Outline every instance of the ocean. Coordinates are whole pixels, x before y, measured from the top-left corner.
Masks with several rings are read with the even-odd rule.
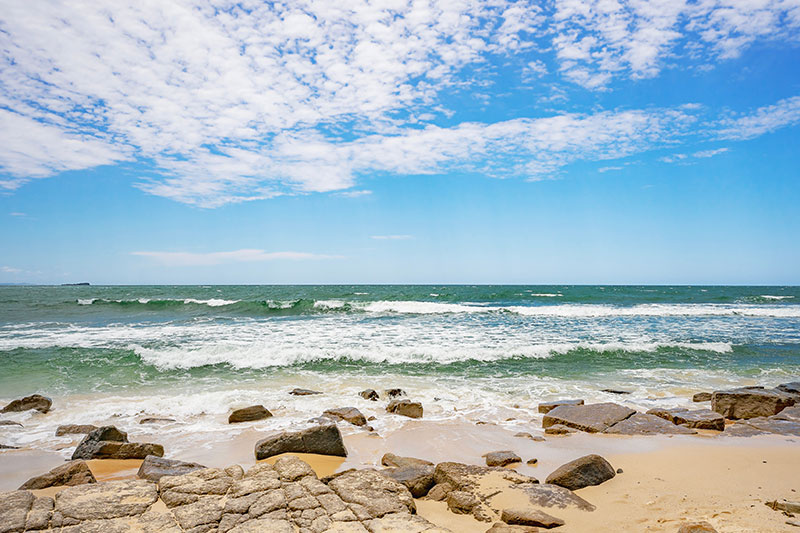
[[[52,436],[58,423],[110,423],[144,435],[155,430],[137,424],[143,416],[175,419],[159,427],[158,436],[178,452],[231,440],[241,429],[227,425],[227,414],[232,408],[261,403],[277,416],[255,424],[257,429],[279,429],[303,422],[330,407],[357,406],[368,415],[381,413],[384,402],[369,402],[357,396],[360,390],[399,387],[424,404],[426,420],[455,418],[512,425],[534,418],[539,401],[573,396],[591,401],[621,401],[638,408],[686,405],[693,392],[743,385],[773,385],[800,377],[800,287],[582,286],[454,286],[346,285],[334,286],[48,286],[0,287],[0,402],[37,392],[54,398],[54,410],[45,417],[32,412],[2,416],[23,423],[25,431],[0,427],[0,443],[54,451],[65,444]],[[381,417],[373,423],[379,434],[405,422],[394,417]],[[321,391],[323,395],[294,397],[287,392],[296,386]],[[630,394],[610,394],[602,389],[617,389]]]

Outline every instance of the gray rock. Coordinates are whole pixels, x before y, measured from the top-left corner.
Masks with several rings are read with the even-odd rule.
[[[60,514],[66,520],[71,518],[75,521],[98,520],[103,520],[141,515],[158,499],[158,494],[155,484],[140,480],[126,480],[82,485],[67,488],[57,493],[55,497],[55,512]]]
[[[615,477],[616,473],[613,467],[602,457],[596,454],[592,454],[577,459],[563,465],[550,474],[546,479],[546,483],[561,486],[570,490],[576,490],[588,486],[598,485],[606,481]]]
[[[562,424],[555,424],[549,427],[544,430],[545,434],[552,435],[566,435],[571,433],[575,433],[577,430]]]
[[[509,464],[521,462],[521,458],[515,452],[508,450],[490,452],[485,455],[485,458],[487,466],[505,466]]]
[[[566,524],[563,520],[548,514],[540,510],[529,508],[511,508],[502,510],[501,520],[510,525],[534,526],[543,527],[547,529],[558,527]]]
[[[546,484],[534,484],[525,486],[524,491],[528,497],[532,505],[541,507],[552,508],[576,508],[585,511],[595,511],[595,506],[568,489],[557,485],[544,483]]]
[[[777,390],[795,395],[800,394],[800,381],[793,382],[781,384],[776,387]]]
[[[584,405],[584,399],[576,399],[574,400],[559,400],[548,402],[540,403],[538,406],[538,412],[541,413],[546,414],[555,408],[561,405]]]
[[[777,390],[742,388],[726,391],[715,391],[712,395],[711,405],[712,409],[726,418],[733,419],[748,419],[762,416],[767,417],[778,414],[785,408],[794,405],[796,399],[790,394]]]
[[[19,447],[8,445],[0,443],[0,450],[6,450],[15,449],[19,449]]]
[[[800,422],[800,406],[796,405],[797,406],[788,407],[784,409],[779,413],[769,418],[777,420],[784,420],[791,421]]]
[[[381,464],[385,466],[399,468],[422,466],[435,466],[432,462],[420,459],[409,457],[402,457],[391,453],[387,453],[382,456]]]
[[[144,459],[137,473],[138,478],[155,482],[159,481],[162,476],[174,476],[183,475],[196,470],[205,469],[206,467],[197,463],[187,462],[149,455],[144,458]]]
[[[744,420],[727,426],[725,430],[722,434],[727,437],[749,437],[769,434],[769,432],[758,429],[748,424]]]
[[[301,396],[315,395],[322,394],[322,392],[307,389],[295,388],[289,392],[290,395]]]
[[[677,434],[696,434],[696,432],[686,427],[675,425],[675,424],[660,417],[649,414],[635,413],[630,417],[606,429],[604,433],[612,434],[633,435]]]
[[[586,405],[562,405],[555,408],[545,415],[542,423],[544,428],[548,428],[554,425],[559,424],[586,432],[595,433],[602,432],[613,425],[633,415],[637,411],[614,403],[601,403]]]
[[[335,424],[328,424],[310,427],[304,430],[293,432],[283,432],[268,437],[257,442],[255,446],[255,455],[257,460],[264,459],[276,455],[289,452],[302,453],[312,453],[345,457],[347,454],[340,431]]]
[[[421,403],[403,399],[405,400],[394,400],[387,406],[386,411],[390,413],[396,414],[413,418],[421,418],[423,415],[423,408]]]
[[[403,390],[399,388],[392,388],[394,389],[389,389],[385,391],[385,393],[390,399],[405,396],[407,396],[406,392]]]
[[[50,521],[53,508],[53,499],[49,497],[37,497],[28,491],[12,491],[8,492],[0,492],[0,533],[15,533],[30,530],[46,529]]]
[[[20,412],[34,409],[42,413],[47,413],[50,409],[52,405],[52,400],[44,396],[37,394],[33,394],[33,395],[12,401],[0,410],[0,413],[13,412]]]
[[[447,483],[440,483],[434,485],[429,491],[426,497],[427,499],[435,501],[441,501],[445,500],[447,496],[453,489],[453,487]]]
[[[87,434],[74,451],[71,459],[143,459],[148,455],[163,456],[164,450],[161,445],[148,443],[131,443],[127,441],[127,434],[112,426],[103,426]]]
[[[774,510],[778,510],[783,511],[790,513],[796,514],[800,514],[800,502],[796,501],[791,501],[783,499],[784,500],[776,500],[765,502],[767,506]]]
[[[87,434],[99,428],[94,425],[89,424],[83,425],[71,424],[66,425],[58,425],[55,435],[58,436],[62,436],[70,434]]]
[[[20,490],[28,490],[41,489],[56,486],[72,486],[92,483],[96,483],[96,479],[89,468],[86,462],[82,460],[74,460],[59,466],[44,474],[32,478],[25,482],[20,488]]]
[[[332,480],[328,485],[344,502],[357,505],[365,511],[369,517],[378,518],[391,513],[415,513],[416,509],[412,495],[404,485],[373,470],[362,470],[347,473]]]
[[[234,410],[229,416],[228,423],[238,423],[265,419],[273,416],[271,412],[262,405],[255,405],[244,408]]]
[[[335,419],[343,420],[357,426],[364,426],[368,423],[365,417],[356,407],[345,407],[343,408],[339,408],[326,410],[323,414],[323,416],[329,416]]]
[[[761,431],[774,434],[800,436],[800,422],[789,420],[785,420],[772,417],[767,418],[763,417],[747,419],[746,424],[755,429]]]
[[[379,533],[452,533],[450,530],[439,527],[429,522],[423,518],[417,515],[412,515],[405,513],[393,513],[367,522],[367,528],[363,532]],[[325,533],[361,533],[363,530],[349,529],[336,529]]]
[[[430,490],[434,485],[434,466],[429,465],[423,466],[408,466],[384,470],[382,473],[407,487],[414,498],[421,498],[427,495]]]
[[[704,402],[711,401],[712,393],[708,392],[700,392],[693,395],[692,400],[694,402]]]
[[[678,529],[678,533],[718,533],[708,522],[703,521],[701,522],[693,522],[684,524]]]
[[[367,389],[365,390],[360,392],[359,395],[363,398],[372,401],[378,401],[379,399],[379,395],[376,390],[371,389]]]
[[[618,395],[627,395],[632,393],[629,391],[620,390],[616,389],[602,389],[601,392],[603,392]]]
[[[725,419],[720,414],[708,409],[693,410],[681,409],[670,409],[656,408],[648,411],[647,414],[656,416],[664,419],[677,425],[681,425],[689,428],[714,430],[722,432],[725,428]]]
[[[447,496],[447,506],[450,511],[456,514],[471,514],[473,511],[480,503],[478,499],[473,493],[465,491],[451,491]]]

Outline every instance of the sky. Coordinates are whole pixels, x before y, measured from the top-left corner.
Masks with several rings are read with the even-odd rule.
[[[245,2],[173,0],[112,1],[0,0],[0,283],[186,284],[203,283],[437,283],[800,284],[800,0],[429,0]]]

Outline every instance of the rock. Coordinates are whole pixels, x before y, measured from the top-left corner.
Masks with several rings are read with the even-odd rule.
[[[380,397],[376,390],[371,389],[367,389],[365,390],[360,392],[359,395],[363,398],[372,401],[378,401]]]
[[[762,416],[767,417],[778,414],[785,408],[794,405],[796,399],[790,394],[777,390],[741,388],[727,391],[716,391],[712,394],[711,405],[712,409],[726,418],[733,419],[748,419]]]
[[[368,532],[378,533],[453,533],[448,529],[440,528],[421,517],[417,515],[412,515],[405,513],[393,513],[367,522]],[[356,532],[361,533],[367,531],[367,529],[360,530],[352,529],[335,529],[325,533],[347,533]]]
[[[649,414],[635,413],[630,417],[622,421],[615,424],[603,432],[610,434],[637,435],[678,434],[696,434],[696,432],[686,427],[678,426],[671,422],[657,416]]]
[[[485,456],[487,466],[505,466],[509,464],[521,462],[521,458],[513,451],[505,450],[503,451],[488,452]]]
[[[800,405],[795,405],[797,406],[788,407],[784,409],[778,414],[769,418],[776,420],[784,420],[791,421],[800,422]]]
[[[139,420],[139,424],[148,424],[169,423],[176,422],[176,420],[171,418],[150,417],[146,417]]]
[[[796,527],[800,527],[800,520],[788,520],[787,519],[786,524],[789,525]]]
[[[385,453],[381,460],[381,464],[385,466],[399,468],[414,467],[435,466],[432,462],[420,459],[408,457],[403,457],[390,453]]]
[[[322,394],[322,392],[307,389],[295,388],[289,392],[290,395],[301,396],[315,395]]]
[[[634,414],[635,410],[613,403],[600,403],[587,405],[562,405],[555,408],[545,415],[542,423],[544,428],[548,428],[554,425],[559,424],[586,432],[595,433],[601,432]]]
[[[794,382],[786,383],[778,385],[776,388],[779,391],[791,394],[796,394],[794,395],[800,394],[800,381],[796,381]]]
[[[255,405],[248,407],[234,410],[229,416],[228,423],[236,423],[260,420],[268,418],[273,416],[271,412],[266,409],[263,405]]]
[[[502,510],[501,520],[510,525],[537,526],[548,529],[561,526],[566,523],[562,520],[542,511],[530,508],[511,508]]]
[[[489,529],[484,533],[536,533],[540,530],[536,527],[526,526],[510,525],[502,522],[497,522]]]
[[[450,511],[456,514],[471,514],[475,508],[480,503],[477,497],[472,493],[464,491],[451,491],[447,496],[447,504]]]
[[[58,436],[62,436],[70,434],[87,434],[99,428],[98,427],[90,424],[84,425],[68,424],[70,425],[58,425],[55,435]]]
[[[538,464],[538,459],[536,458],[531,458],[525,463],[529,465],[534,465]]]
[[[344,407],[346,408],[329,409],[324,412],[322,416],[329,416],[337,419],[346,421],[357,426],[364,426],[368,423],[365,417],[356,407]]]
[[[104,520],[141,515],[158,499],[158,494],[155,484],[141,480],[125,480],[81,485],[67,488],[57,493],[55,497],[55,513],[60,514],[65,522],[95,520]]]
[[[347,473],[332,480],[328,485],[344,502],[356,505],[370,517],[377,518],[393,513],[416,513],[416,508],[412,495],[404,485],[373,470],[362,470]]]
[[[613,389],[602,389],[601,392],[604,392],[612,394],[620,395],[624,395],[631,394],[631,393],[632,392],[628,391]]]
[[[548,402],[540,403],[538,406],[538,412],[545,414],[549,412],[556,407],[563,405],[584,405],[584,399],[576,399],[574,400],[559,400]]]
[[[19,449],[19,447],[8,445],[7,445],[0,443],[0,450],[2,450],[7,449],[5,450],[14,449]]]
[[[678,529],[678,533],[717,533],[715,529],[707,522],[693,522],[684,524]]]
[[[725,419],[719,414],[711,410],[705,409],[696,410],[676,409],[668,409],[656,408],[648,411],[647,414],[656,416],[664,419],[674,424],[697,429],[707,429],[721,431],[725,430]]]
[[[127,434],[112,426],[103,426],[88,433],[76,448],[72,456],[72,460],[79,459],[143,459],[148,455],[163,456],[164,450],[161,445],[148,443],[130,443],[127,439]]]
[[[52,405],[52,400],[44,396],[37,394],[30,395],[21,399],[14,400],[1,409],[0,413],[15,412],[20,412],[34,409],[42,413],[47,413],[50,409]]]
[[[796,514],[800,514],[800,502],[791,501],[785,500],[776,500],[765,502],[767,506],[774,510],[778,510],[783,511],[790,513]]]
[[[49,497],[37,497],[28,491],[10,491],[8,492],[0,492],[0,532],[7,533],[15,533],[25,531],[46,529],[50,523],[53,507],[53,499]]]
[[[72,486],[91,483],[96,483],[96,479],[89,468],[86,462],[82,460],[75,460],[61,465],[42,475],[31,478],[22,485],[19,490],[28,490],[41,489],[56,486]]]
[[[769,432],[757,429],[743,421],[731,424],[727,426],[723,434],[725,437],[748,437],[769,434]]]
[[[196,470],[207,468],[197,463],[187,462],[149,455],[143,461],[137,473],[138,478],[150,481],[158,482],[160,478],[167,475],[172,476],[183,475]]]
[[[555,424],[545,429],[545,434],[552,435],[565,435],[576,432],[576,430],[566,426],[562,424]]]
[[[430,465],[422,466],[407,466],[399,468],[388,469],[383,472],[384,474],[407,487],[414,498],[420,498],[426,496],[431,488],[434,486],[434,466]]]
[[[621,468],[617,468],[616,472],[617,474],[621,474],[623,473],[623,469]]]
[[[386,408],[387,412],[405,416],[412,418],[421,418],[423,415],[423,408],[421,403],[403,399],[405,400],[393,400]]]
[[[0,426],[14,426],[23,427],[23,424],[20,423],[15,421],[7,420],[0,420]]]
[[[523,489],[531,504],[535,506],[550,508],[576,508],[585,511],[595,511],[595,506],[568,489],[557,485],[544,483],[546,484],[539,484],[527,485]]]
[[[800,436],[800,422],[789,420],[785,420],[775,417],[759,417],[746,420],[746,424],[758,431],[782,435],[789,435]]]
[[[426,498],[435,501],[441,501],[445,500],[447,496],[453,489],[451,485],[447,483],[438,483],[433,486],[429,491]]]
[[[347,453],[338,427],[334,424],[328,424],[310,427],[304,430],[293,432],[284,432],[273,435],[259,441],[255,444],[255,455],[257,460],[264,459],[276,455],[289,452],[302,453],[312,453],[345,457]]]
[[[694,402],[704,402],[711,401],[711,399],[712,393],[708,392],[700,392],[693,395],[692,400]]]
[[[403,396],[407,396],[406,392],[403,390],[399,388],[392,388],[394,389],[389,389],[385,391],[386,394],[390,399],[399,397]]]
[[[596,454],[592,454],[577,459],[563,465],[550,474],[546,479],[546,483],[561,486],[570,490],[576,490],[588,486],[598,485],[606,481],[615,477],[616,473],[612,466],[602,457]]]

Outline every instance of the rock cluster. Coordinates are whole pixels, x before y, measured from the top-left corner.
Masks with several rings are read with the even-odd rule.
[[[128,442],[127,434],[112,426],[103,426],[88,433],[73,452],[72,459],[143,459],[149,455],[161,457],[165,453],[163,448],[160,444],[144,443],[134,443]]]

